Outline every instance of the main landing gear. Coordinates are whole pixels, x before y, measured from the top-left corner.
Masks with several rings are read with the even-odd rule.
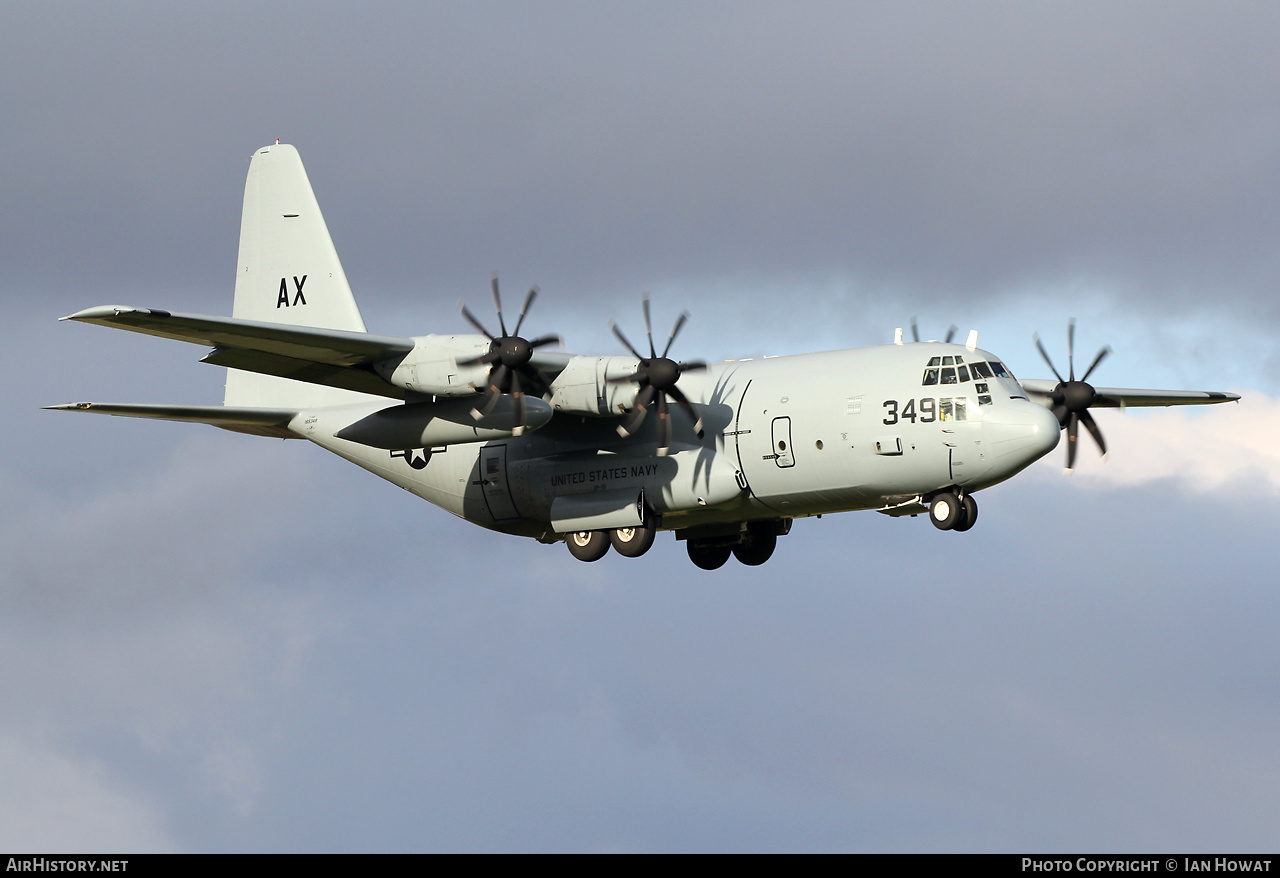
[[[780,523],[773,521],[754,521],[746,524],[744,531],[735,538],[715,537],[687,540],[686,545],[690,560],[698,567],[705,570],[714,570],[724,565],[732,554],[741,563],[747,566],[759,566],[769,560],[776,547]]]
[[[655,528],[643,526],[607,530],[583,531],[571,533],[566,536],[566,544],[571,554],[579,560],[590,562],[599,560],[607,554],[611,546],[623,557],[638,557],[646,553],[653,545],[656,535]]]
[[[779,534],[789,531],[790,521],[765,520],[726,526],[726,530],[718,535],[687,539],[686,543],[688,554],[695,566],[705,570],[714,570],[724,565],[731,556],[746,566],[759,566],[769,560],[775,550]],[[606,555],[611,547],[624,557],[639,557],[651,549],[656,537],[656,530],[651,525],[607,530],[580,531],[565,535],[565,541],[570,553],[579,560],[589,562],[600,560]]]
[[[932,499],[929,512],[932,523],[940,530],[951,530],[962,532],[969,530],[976,522],[978,515],[978,506],[972,495],[965,493],[962,498],[952,491],[945,491],[935,495]]]
[[[571,554],[580,561],[592,562],[603,558],[610,548],[610,540],[606,531],[581,531],[568,534],[566,538],[566,543]]]

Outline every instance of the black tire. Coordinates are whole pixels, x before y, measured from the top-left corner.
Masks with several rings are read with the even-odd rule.
[[[709,545],[699,540],[689,540],[686,545],[690,559],[696,566],[704,570],[714,570],[724,566],[731,554],[730,546]]]
[[[961,502],[957,496],[950,492],[943,492],[936,495],[932,500],[930,507],[930,519],[936,528],[943,530],[952,530],[960,520],[963,508]]]
[[[972,495],[966,495],[963,501],[963,507],[964,513],[962,521],[957,523],[953,528],[956,532],[962,532],[967,531],[973,527],[976,522],[978,515],[978,506]]]
[[[609,531],[609,540],[615,550],[625,557],[639,557],[647,552],[653,545],[656,535],[656,531],[650,527],[641,526],[632,528],[620,528]]]
[[[732,549],[734,556],[743,564],[749,566],[759,566],[768,561],[776,548],[777,540],[777,534],[771,523],[753,523],[748,526],[748,530],[742,542]]]
[[[565,540],[566,544],[570,552],[576,559],[586,562],[593,562],[603,558],[609,550],[611,542],[609,536],[603,531],[584,531],[567,534]]]

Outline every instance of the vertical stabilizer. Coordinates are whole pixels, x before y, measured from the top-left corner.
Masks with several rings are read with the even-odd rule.
[[[251,159],[244,196],[233,310],[234,318],[320,328],[366,332],[363,322],[297,150],[291,145],[278,143],[258,149]],[[361,398],[359,394],[230,368],[224,400],[226,406],[303,407],[339,404]]]

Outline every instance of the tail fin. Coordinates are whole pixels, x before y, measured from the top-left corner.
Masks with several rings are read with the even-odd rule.
[[[301,326],[362,332],[366,330],[298,153],[292,145],[278,143],[259,149],[252,157],[245,188],[233,309],[234,318]],[[229,368],[224,399],[224,405],[305,408],[355,401],[360,395],[337,389]]]

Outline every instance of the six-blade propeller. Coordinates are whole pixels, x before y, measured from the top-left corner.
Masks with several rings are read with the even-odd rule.
[[[513,331],[508,334],[503,317],[499,289],[498,275],[495,271],[491,277],[491,286],[495,307],[500,324],[501,335],[493,336],[464,305],[460,304],[461,313],[472,326],[490,339],[490,349],[488,353],[476,358],[458,363],[459,366],[482,364],[490,365],[488,385],[482,398],[471,413],[474,419],[481,420],[492,412],[500,397],[506,393],[512,396],[516,413],[516,437],[523,434],[526,421],[526,406],[524,394],[528,389],[540,395],[548,389],[548,382],[530,363],[534,349],[545,345],[562,342],[558,335],[545,335],[530,341],[519,335],[527,311],[539,292],[538,286],[532,287],[524,300],[517,323]]]
[[[1068,343],[1069,375],[1065,381],[1058,372],[1040,340],[1038,334],[1033,337],[1037,348],[1059,382],[1051,393],[1052,409],[1060,424],[1067,432],[1067,458],[1066,469],[1071,470],[1074,464],[1079,424],[1083,424],[1093,438],[1104,457],[1108,451],[1100,430],[1088,410],[1098,398],[1094,387],[1086,381],[1099,364],[1112,350],[1108,345],[1103,347],[1079,380],[1075,379],[1073,358],[1075,319],[1071,318],[1068,325]]]
[[[688,416],[700,438],[703,434],[701,416],[676,385],[683,372],[706,369],[706,364],[700,361],[678,363],[667,356],[678,333],[688,318],[688,312],[683,312],[678,318],[661,355],[656,352],[652,333],[649,300],[647,294],[642,301],[646,331],[649,344],[649,356],[645,357],[633,346],[613,321],[609,324],[616,337],[640,361],[635,372],[622,378],[610,378],[610,382],[632,382],[638,384],[638,391],[632,408],[617,428],[618,433],[625,438],[635,434],[644,420],[651,406],[656,406],[658,442],[658,456],[666,456],[670,449],[672,430],[667,399],[673,400]]]

